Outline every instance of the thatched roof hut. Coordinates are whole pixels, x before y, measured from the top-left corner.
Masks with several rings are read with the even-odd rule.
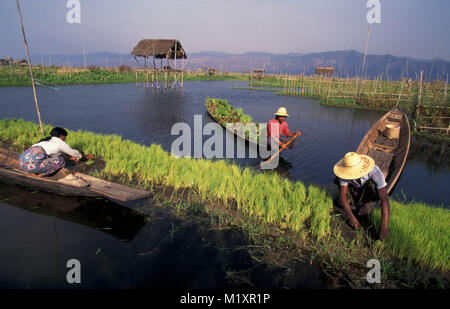
[[[181,44],[178,40],[172,39],[143,39],[134,47],[131,53],[132,55],[139,56],[147,58],[151,56],[158,59],[186,59],[187,56]]]
[[[321,75],[324,76],[333,76],[334,72],[334,67],[316,67],[315,70],[315,74]]]

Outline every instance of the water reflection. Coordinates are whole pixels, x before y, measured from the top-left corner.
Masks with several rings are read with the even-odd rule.
[[[0,183],[0,200],[6,201],[10,205],[26,211],[59,219],[79,224],[111,235],[121,241],[130,241],[137,235],[148,219],[148,217],[124,206],[116,204],[108,200],[101,198],[72,198],[38,192],[30,192],[16,187],[4,185]]]
[[[306,262],[293,261],[289,268],[256,262],[247,250],[248,236],[235,229],[213,229],[208,223],[210,219],[182,220],[174,216],[167,210],[157,207],[144,207],[144,201],[135,204],[140,213],[132,219],[124,210],[113,217],[114,224],[108,217],[112,212],[107,209],[118,205],[105,205],[100,209],[90,209],[106,202],[97,199],[94,204],[86,204],[84,200],[67,199],[44,193],[35,193],[12,187],[0,186],[0,288],[190,288],[322,288],[320,269]],[[67,262],[72,258],[81,262],[81,285],[71,285],[66,282]],[[114,230],[120,230],[120,219],[127,224],[122,229],[130,229],[135,232],[118,234],[95,228],[109,226]],[[64,214],[81,209],[76,215],[68,217]],[[148,219],[142,227],[140,216]],[[127,242],[121,241],[124,235],[131,239]],[[101,220],[93,219],[101,216]]]
[[[448,155],[449,147],[448,143],[445,141],[431,141],[431,140],[419,137],[413,137],[408,158],[410,162],[411,161],[420,162],[424,162],[428,170],[431,174],[442,172],[448,172],[450,168],[450,156]]]

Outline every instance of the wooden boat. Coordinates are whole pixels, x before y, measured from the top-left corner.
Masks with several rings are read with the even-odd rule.
[[[0,147],[0,181],[7,183],[51,193],[70,196],[105,197],[121,201],[127,201],[141,199],[149,196],[150,192],[137,189],[114,183],[100,179],[78,172],[74,173],[74,176],[81,178],[89,184],[84,187],[78,187],[60,182],[66,176],[59,173],[50,177],[36,177],[17,169],[18,165],[18,160],[19,154]]]
[[[251,139],[244,134],[240,134],[240,132],[228,128],[215,117],[212,108],[208,106],[206,106],[207,108],[208,115],[215,121],[221,125],[224,129],[242,139],[246,142],[254,146],[258,146],[258,142],[252,139]]]
[[[385,176],[387,184],[387,192],[390,194],[402,172],[407,158],[410,146],[410,125],[407,115],[400,109],[394,108],[378,120],[367,133],[357,149],[356,153],[367,155],[373,158]],[[398,138],[388,138],[386,132],[387,125],[399,125],[400,127]]]

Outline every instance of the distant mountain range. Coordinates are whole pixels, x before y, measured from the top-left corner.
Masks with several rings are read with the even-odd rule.
[[[316,66],[327,66],[335,68],[335,76],[350,77],[360,76],[363,59],[363,54],[352,50],[302,54],[298,53],[278,54],[259,52],[249,52],[241,54],[232,54],[220,52],[204,52],[190,53],[184,64],[184,69],[195,70],[201,67],[208,67],[215,68],[221,71],[238,72],[247,72],[253,69],[265,69],[266,73],[280,73],[299,74],[304,72],[307,76],[313,74]],[[385,79],[387,75],[394,80],[404,77],[416,79],[420,71],[424,70],[424,80],[446,79],[450,71],[450,62],[440,59],[424,60],[388,55],[367,55],[364,75],[368,78],[373,78],[382,74]],[[106,52],[97,52],[86,54],[86,65],[105,66],[110,67],[122,64],[134,67],[138,66],[132,55]],[[75,55],[32,55],[32,64],[40,64],[44,58],[45,65],[74,66],[84,67],[84,57],[82,53]],[[139,64],[143,65],[143,59],[139,59]],[[182,64],[180,60],[177,65],[179,68]],[[158,67],[161,61],[156,60]],[[151,59],[147,65],[152,65]],[[165,59],[162,65],[166,65]]]

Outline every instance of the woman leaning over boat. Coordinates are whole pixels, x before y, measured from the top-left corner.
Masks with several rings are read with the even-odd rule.
[[[22,170],[39,177],[49,176],[66,166],[66,162],[63,154],[69,156],[69,160],[77,162],[84,156],[79,151],[71,148],[65,141],[68,134],[66,130],[59,127],[55,127],[50,131],[50,136],[43,139],[26,150],[19,156],[19,168]],[[93,155],[85,155],[85,159],[93,158]]]

